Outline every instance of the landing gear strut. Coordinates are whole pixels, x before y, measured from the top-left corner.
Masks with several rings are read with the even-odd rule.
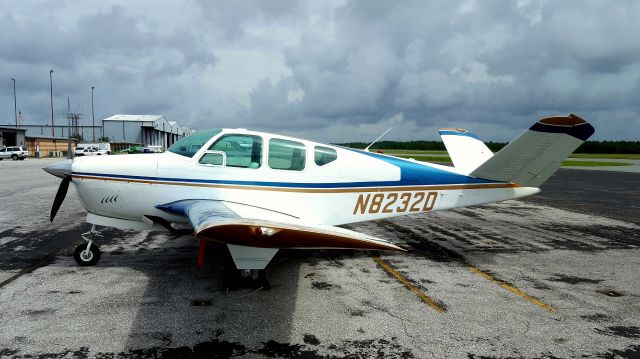
[[[92,242],[96,236],[100,236],[100,233],[96,230],[96,226],[92,224],[91,230],[82,234],[81,237],[85,240],[86,244],[81,244],[77,246],[74,252],[74,258],[78,265],[83,266],[92,266],[96,264],[100,258],[100,252],[99,247]]]

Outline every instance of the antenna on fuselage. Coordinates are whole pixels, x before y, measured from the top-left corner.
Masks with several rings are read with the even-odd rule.
[[[393,128],[389,128],[365,148],[364,151],[365,151],[369,152],[369,148],[373,145],[387,133]]]

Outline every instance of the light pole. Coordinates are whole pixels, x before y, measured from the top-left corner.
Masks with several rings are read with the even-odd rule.
[[[50,91],[51,107],[51,111],[52,131],[52,137],[55,137],[55,133],[54,114],[53,104],[52,85],[52,73],[54,72],[51,68],[50,73]]]
[[[17,107],[16,92],[16,82],[15,78],[12,77],[13,84],[14,100],[14,109],[15,123],[16,129],[18,126]]]
[[[92,92],[91,92],[92,110],[92,124],[93,136],[93,140],[94,144],[96,142],[95,133],[95,125],[94,106],[94,91],[95,87],[93,85],[91,88]]]

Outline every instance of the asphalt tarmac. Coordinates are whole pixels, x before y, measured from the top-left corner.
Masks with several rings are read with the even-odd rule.
[[[0,358],[109,358],[166,357],[315,358],[571,358],[579,357],[632,358],[640,357],[640,211],[638,206],[640,174],[562,169],[544,185],[540,194],[522,200],[351,225],[347,227],[391,240],[409,250],[405,253],[281,250],[267,269],[268,288],[237,288],[225,246],[209,244],[203,270],[196,267],[197,243],[192,236],[153,232],[138,232],[107,229],[100,243],[103,256],[98,266],[79,268],[70,255],[89,226],[84,221],[85,214],[72,187],[53,225],[48,222],[49,211],[59,180],[39,170],[51,160],[0,161]]]

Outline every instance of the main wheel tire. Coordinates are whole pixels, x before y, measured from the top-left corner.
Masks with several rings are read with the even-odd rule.
[[[14,154],[11,156],[12,160],[16,161],[17,159],[18,161],[18,156]]]
[[[84,243],[76,247],[74,254],[74,258],[78,265],[83,266],[92,266],[96,264],[100,258],[100,252],[99,248],[96,244],[92,244],[89,249],[89,251],[87,255],[84,253],[86,249],[87,245]]]

